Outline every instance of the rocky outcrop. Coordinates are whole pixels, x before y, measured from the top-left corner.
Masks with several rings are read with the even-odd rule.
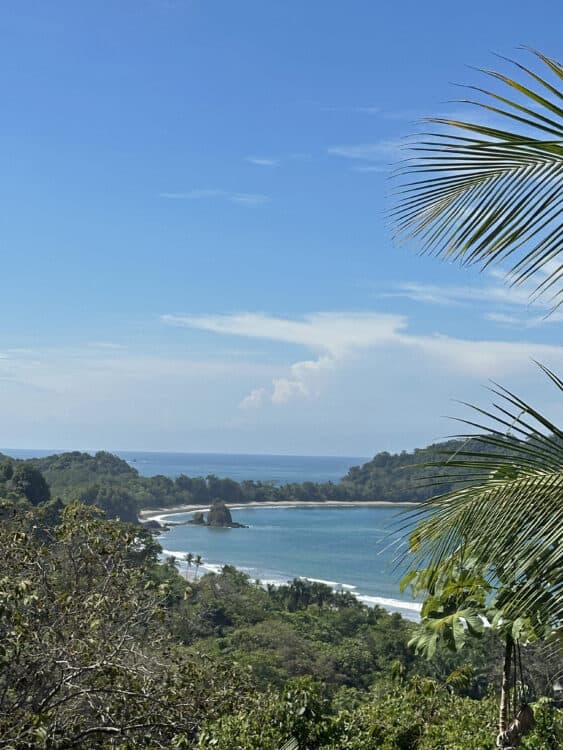
[[[160,523],[159,521],[152,519],[154,520],[143,521],[142,526],[148,530],[154,535],[158,535],[164,532],[169,530],[170,526]]]
[[[207,514],[207,525],[214,527],[222,527],[231,525],[233,523],[230,511],[223,501],[215,501]]]
[[[233,521],[230,511],[223,501],[217,499],[211,507],[207,514],[206,520],[202,512],[195,512],[189,523],[195,525],[204,525],[215,528],[247,528],[242,524]]]

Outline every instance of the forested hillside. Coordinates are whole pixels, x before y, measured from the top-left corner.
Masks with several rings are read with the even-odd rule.
[[[118,516],[125,520],[133,520],[137,510],[152,507],[164,507],[185,504],[208,504],[219,498],[227,503],[302,501],[423,501],[435,493],[450,490],[450,485],[442,480],[438,485],[434,479],[435,469],[420,465],[440,460],[444,452],[463,446],[461,442],[449,441],[411,452],[404,451],[399,454],[379,453],[363,466],[352,467],[340,482],[315,483],[309,481],[279,485],[273,482],[248,480],[240,482],[211,475],[206,477],[190,477],[182,475],[174,479],[165,476],[143,477],[127,462],[108,452],[99,452],[94,455],[77,451],[24,461],[11,459],[0,454],[0,466],[11,467],[11,471],[21,472],[24,466],[40,471],[49,486],[52,496],[63,500],[80,499],[86,503],[99,505],[111,516]]]
[[[162,748],[192,750],[280,750],[285,742],[295,739],[299,750],[481,750],[490,749],[497,707],[491,693],[499,686],[499,644],[493,632],[458,656],[440,648],[430,662],[414,655],[407,645],[415,625],[378,608],[367,608],[350,595],[335,593],[325,585],[297,580],[283,587],[263,589],[231,567],[189,582],[179,575],[172,560],[158,563],[160,549],[148,532],[127,524],[104,520],[96,510],[79,504],[26,506],[5,499],[0,504],[0,747],[50,750]],[[529,645],[521,650],[530,700],[536,700],[537,729],[524,740],[524,749],[555,750],[561,738],[561,716],[549,703],[556,663]]]
[[[462,448],[467,449],[468,444],[460,441],[451,440],[433,444],[423,449],[417,449],[411,452],[403,451],[397,454],[392,454],[385,451],[376,454],[372,460],[360,466],[351,468],[341,482],[351,495],[356,495],[357,499],[367,500],[372,499],[391,501],[423,501],[435,494],[450,491],[452,484],[443,480],[447,473],[441,470],[439,482],[436,478],[437,470],[431,466],[424,466],[444,459],[444,455]],[[473,448],[479,447],[472,441]]]

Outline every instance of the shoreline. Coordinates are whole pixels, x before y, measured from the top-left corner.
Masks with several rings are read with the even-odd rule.
[[[396,502],[390,501],[377,501],[292,501],[270,502],[251,501],[247,503],[227,504],[230,510],[242,510],[246,508],[283,508],[316,507],[340,508],[353,507],[412,507],[421,505],[421,502],[407,501]],[[140,521],[160,520],[168,516],[180,513],[201,512],[207,512],[210,507],[200,504],[189,504],[177,506],[165,507],[157,509],[145,509],[138,512]]]
[[[336,591],[347,590],[366,606],[380,606],[390,612],[397,612],[403,617],[415,622],[419,621],[421,604],[411,600],[382,596],[377,593],[367,594],[357,590],[357,586],[353,584],[314,578],[305,574],[301,574],[296,577],[306,580],[322,582]],[[234,504],[227,506],[232,510],[242,510],[246,508],[285,508],[322,507],[344,509],[350,507],[384,507],[411,508],[421,504],[416,502],[362,501],[287,501],[278,503],[253,501],[245,504]],[[168,531],[182,521],[168,521],[169,517],[180,513],[207,512],[210,508],[202,504],[187,504],[178,506],[156,509],[145,509],[139,513],[141,521],[156,521]],[[180,574],[189,580],[196,575],[194,571],[184,568],[184,552],[163,548],[162,554],[176,559],[180,565]],[[225,563],[203,561],[199,575],[204,575],[208,572],[219,572]],[[275,586],[285,585],[293,578],[289,574],[286,578],[260,578],[261,585],[271,584]],[[162,541],[163,547],[167,545],[165,539],[167,535],[165,531]]]

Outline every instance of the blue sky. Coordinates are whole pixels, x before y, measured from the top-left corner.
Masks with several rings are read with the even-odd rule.
[[[0,445],[10,447],[90,448],[362,455],[417,446],[457,431],[442,415],[459,414],[454,398],[487,403],[487,378],[496,378],[557,415],[562,409],[529,360],[532,356],[561,371],[563,359],[558,315],[543,323],[544,308],[528,306],[526,290],[510,291],[498,275],[466,271],[394,246],[385,220],[391,165],[401,157],[400,145],[422,115],[460,110],[452,83],[477,81],[472,65],[498,65],[491,51],[518,56],[517,45],[529,44],[557,57],[563,14],[553,2],[501,2],[474,2],[462,10],[448,2],[377,3],[366,0],[149,0],[41,2],[6,0],[0,9],[2,117],[0,124],[0,246],[2,253],[0,356]]]

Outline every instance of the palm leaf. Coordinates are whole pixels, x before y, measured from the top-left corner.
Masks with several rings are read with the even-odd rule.
[[[284,743],[280,750],[298,750],[298,744],[296,740],[295,739],[291,739]]]
[[[459,554],[485,570],[491,583],[501,584],[507,592],[503,606],[512,618],[521,613],[534,613],[555,628],[561,626],[563,617],[563,433],[557,426],[520,398],[500,386],[491,389],[497,398],[491,411],[472,407],[486,421],[461,420],[479,429],[481,435],[463,435],[481,446],[483,451],[464,449],[444,454],[444,461],[426,464],[437,468],[436,484],[442,482],[455,468],[457,488],[432,498],[412,513],[419,521],[411,537],[410,566],[414,571],[422,565],[442,576],[444,563],[450,560],[459,561]],[[554,373],[539,365],[559,391],[563,390],[563,383]],[[431,576],[427,588],[433,588]]]
[[[508,260],[511,266],[507,277],[515,284],[535,282],[534,296],[547,295],[554,306],[563,302],[563,265],[557,263],[563,248],[563,229],[560,216],[563,205],[563,96],[558,79],[554,84],[547,77],[563,78],[563,68],[560,63],[534,50],[535,59],[546,69],[543,76],[518,63],[513,63],[526,79],[525,84],[493,70],[480,71],[503,87],[502,93],[478,86],[466,87],[481,97],[457,100],[512,124],[516,130],[463,120],[435,117],[425,120],[446,129],[423,134],[411,150],[413,155],[399,170],[401,185],[396,192],[396,203],[391,212],[396,238],[417,238],[421,244],[420,251],[483,267]]]

